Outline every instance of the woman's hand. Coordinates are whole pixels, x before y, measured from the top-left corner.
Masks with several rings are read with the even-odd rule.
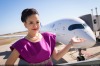
[[[85,39],[81,38],[73,37],[69,43],[69,44],[73,44],[71,45],[81,43],[85,41]]]
[[[65,55],[67,53],[73,44],[80,43],[85,41],[85,39],[81,38],[79,38],[73,37],[69,43],[69,44],[66,45],[62,50],[58,52],[54,49],[53,54],[52,55],[54,59],[58,60],[62,58],[64,54]]]

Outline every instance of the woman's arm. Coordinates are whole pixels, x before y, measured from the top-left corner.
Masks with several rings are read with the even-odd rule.
[[[6,66],[10,65],[14,65],[15,62],[19,56],[19,53],[15,48],[7,60],[5,64]]]
[[[61,51],[57,52],[57,50],[55,48],[52,55],[54,59],[58,61],[60,59],[68,52],[72,45],[73,44],[69,44],[65,46]]]
[[[68,45],[65,46],[61,51],[57,52],[55,48],[52,55],[54,59],[58,61],[58,60],[64,56],[69,50],[71,47],[71,45],[72,47],[74,43],[75,44],[79,43],[84,42],[84,39],[80,38],[76,39],[78,38],[72,38]]]

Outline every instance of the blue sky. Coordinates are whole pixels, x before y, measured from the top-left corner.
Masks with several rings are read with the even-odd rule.
[[[44,25],[54,21],[58,19],[64,18],[68,18],[71,17],[69,18],[79,17],[79,16],[91,13],[91,9],[93,9],[94,10],[94,14],[95,14],[95,7],[99,8],[98,9],[98,12],[100,12],[100,0],[0,0],[0,34],[12,33],[14,32],[25,31],[26,29],[23,25],[23,24],[20,19],[22,10],[26,8],[33,8],[37,9],[40,15],[40,20],[43,26]]]

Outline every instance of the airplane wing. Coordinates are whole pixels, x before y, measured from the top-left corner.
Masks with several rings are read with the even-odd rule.
[[[99,66],[100,64],[100,58],[94,58],[87,60],[83,61],[79,61],[75,62],[76,61],[67,63],[56,64],[59,66],[66,66],[69,65],[67,66],[76,65],[82,66],[81,65],[83,66],[88,65],[95,65]]]

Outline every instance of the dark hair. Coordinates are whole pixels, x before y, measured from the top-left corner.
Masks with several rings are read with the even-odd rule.
[[[21,20],[22,22],[26,22],[27,17],[33,15],[34,14],[38,14],[39,15],[37,10],[33,8],[26,8],[28,9],[24,9],[22,12],[21,16]]]

